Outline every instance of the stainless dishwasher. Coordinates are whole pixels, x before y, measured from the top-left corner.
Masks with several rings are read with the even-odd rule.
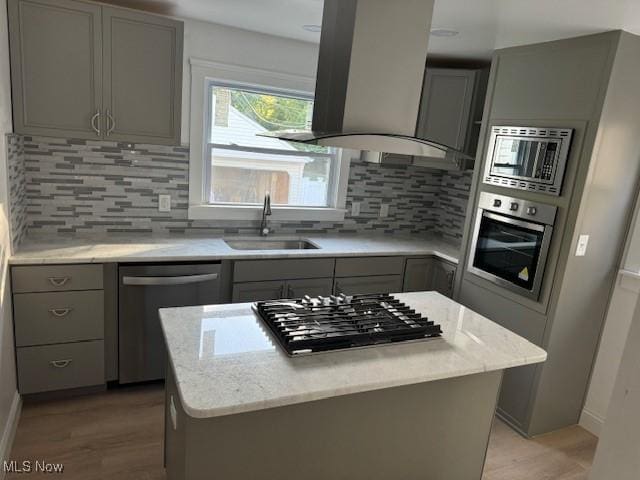
[[[118,319],[119,329],[119,383],[129,383],[161,379],[165,377],[166,361],[166,349],[159,319],[158,309],[166,307],[192,306],[219,303],[221,292],[221,264],[207,264],[132,265],[119,267],[119,314]]]

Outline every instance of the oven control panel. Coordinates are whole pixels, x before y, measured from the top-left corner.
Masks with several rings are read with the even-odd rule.
[[[481,192],[479,202],[479,208],[482,209],[514,217],[530,220],[539,223],[549,225],[553,225],[555,219],[557,208],[556,206],[534,202],[512,197],[485,192]]]

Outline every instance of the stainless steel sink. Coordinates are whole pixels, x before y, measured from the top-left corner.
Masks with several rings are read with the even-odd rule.
[[[235,250],[295,250],[316,249],[320,248],[308,240],[302,239],[224,239],[224,242],[231,248]]]

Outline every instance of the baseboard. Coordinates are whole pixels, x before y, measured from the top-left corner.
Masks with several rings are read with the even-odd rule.
[[[601,431],[605,420],[587,409],[583,409],[580,417],[579,424],[580,426],[594,435],[599,437]]]
[[[5,460],[9,460],[9,458],[20,416],[22,405],[21,397],[16,390],[4,431],[0,440],[0,480],[4,480],[6,473],[2,467]]]

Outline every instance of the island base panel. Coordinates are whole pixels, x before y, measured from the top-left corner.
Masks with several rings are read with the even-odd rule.
[[[168,480],[208,480],[215,478],[230,480],[328,480],[480,480],[503,371],[484,373],[431,382],[348,395],[243,413],[200,419],[186,415],[179,400],[172,371],[166,383],[166,430],[165,455]],[[175,408],[175,430],[171,416],[171,408]]]

